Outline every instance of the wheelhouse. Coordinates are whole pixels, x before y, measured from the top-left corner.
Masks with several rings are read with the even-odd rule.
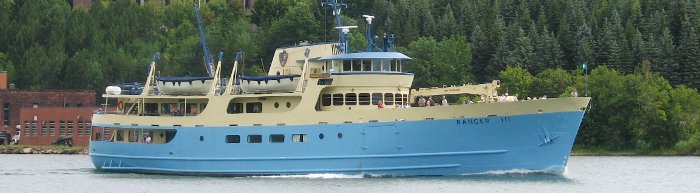
[[[356,53],[333,55],[319,58],[320,61],[325,61],[324,66],[328,73],[354,72],[402,72],[402,65],[403,61],[410,60],[411,58],[401,53],[395,52],[364,52],[360,53]]]

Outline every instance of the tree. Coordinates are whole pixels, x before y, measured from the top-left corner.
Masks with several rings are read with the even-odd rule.
[[[508,93],[509,95],[513,95],[518,96],[519,99],[523,99],[530,95],[529,91],[534,78],[527,70],[521,67],[517,66],[513,67],[509,66],[503,71],[499,75],[501,85],[499,89],[499,93]]]

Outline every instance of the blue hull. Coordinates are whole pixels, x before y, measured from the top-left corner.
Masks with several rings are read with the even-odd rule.
[[[96,168],[104,171],[177,174],[234,175],[263,175],[329,173],[385,175],[455,175],[519,169],[562,173],[566,164],[584,112],[569,112],[547,113],[525,115],[435,120],[383,122],[281,126],[181,127],[159,128],[166,129],[177,129],[177,135],[167,144],[149,144],[91,141],[89,149],[92,161]],[[282,134],[286,137],[283,143],[270,143],[269,134]],[[262,135],[262,143],[247,143],[246,135]],[[240,135],[241,143],[226,143],[225,135]],[[292,134],[308,134],[306,142],[293,142]]]

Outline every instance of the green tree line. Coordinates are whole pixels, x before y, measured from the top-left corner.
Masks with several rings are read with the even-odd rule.
[[[583,95],[585,82],[579,65],[586,64],[591,74],[588,80],[589,94],[593,98],[576,145],[618,150],[631,149],[655,150],[666,149],[697,153],[700,145],[698,134],[697,89],[700,85],[700,3],[696,0],[527,0],[347,0],[342,19],[344,24],[360,26],[350,34],[351,51],[364,51],[366,25],[361,15],[368,14],[376,16],[372,27],[376,35],[387,33],[396,34],[396,48],[414,59],[403,68],[416,74],[414,86],[419,87],[481,82],[501,79],[505,89],[520,96],[563,96],[576,89]],[[10,72],[10,81],[23,89],[92,89],[101,93],[105,86],[144,79],[150,58],[157,50],[162,53],[157,69],[163,76],[204,76],[203,58],[191,1],[166,5],[159,3],[138,4],[134,1],[94,1],[90,7],[71,6],[72,1],[0,0],[0,68]],[[257,0],[251,13],[245,10],[239,0],[212,0],[202,6],[202,13],[211,52],[224,51],[223,71],[230,70],[235,51],[244,51],[244,74],[262,74],[272,58],[272,51],[278,47],[293,45],[301,41],[318,42],[333,42],[338,40],[331,11],[318,0]]]

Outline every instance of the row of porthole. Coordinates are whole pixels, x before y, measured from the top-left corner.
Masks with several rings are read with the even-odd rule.
[[[291,107],[291,102],[286,102],[286,107],[289,108]],[[275,102],[274,105],[275,108],[279,108],[279,102]]]
[[[322,133],[319,134],[319,139],[324,139],[325,135]],[[342,139],[343,135],[342,133],[338,133],[337,136],[340,139]],[[204,141],[204,136],[200,136],[199,139],[200,141]]]

